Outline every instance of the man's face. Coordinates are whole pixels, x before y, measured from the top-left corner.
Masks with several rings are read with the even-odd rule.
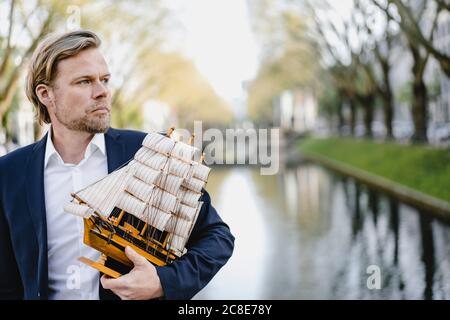
[[[57,74],[52,84],[53,102],[48,109],[53,123],[57,121],[68,129],[91,133],[99,133],[106,132],[110,125],[111,97],[110,91],[108,87],[108,83],[110,76],[107,64],[103,56],[98,49],[86,49],[74,56],[60,61],[57,67]]]

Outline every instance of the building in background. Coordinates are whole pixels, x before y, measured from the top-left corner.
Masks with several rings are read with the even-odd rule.
[[[34,129],[34,114],[32,105],[29,103],[23,103],[15,110],[10,113],[8,123],[9,132],[6,132],[7,128],[0,127],[0,156],[1,156],[18,148],[35,142]]]
[[[450,142],[450,79],[441,69],[439,65],[436,61],[433,61],[433,73],[435,78],[432,84],[432,92],[436,95],[430,102],[429,109],[430,123],[429,136],[430,142],[435,143],[445,142],[446,143]],[[434,37],[434,43],[438,50],[450,56],[450,15],[448,11],[442,11],[439,17],[437,28]],[[433,88],[438,86],[438,89]]]
[[[32,143],[35,141],[34,132],[34,114],[32,105],[29,103],[22,103],[16,112],[12,114],[13,126],[12,124],[13,132],[12,132],[14,139],[12,140],[20,146],[24,146]]]
[[[307,133],[315,130],[318,122],[318,107],[317,102],[312,92],[307,89],[294,89],[283,91],[281,95],[276,98],[273,103],[274,125],[279,127],[285,131],[290,131],[301,134]]]

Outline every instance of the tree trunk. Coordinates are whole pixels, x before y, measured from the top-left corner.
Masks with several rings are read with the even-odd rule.
[[[345,124],[345,121],[343,109],[344,105],[343,104],[344,100],[344,96],[341,92],[341,94],[338,94],[337,109],[337,115],[338,119],[337,128],[338,133],[341,137],[343,134],[343,128]]]
[[[387,61],[381,65],[382,66],[384,86],[382,94],[384,117],[384,122],[386,130],[386,139],[390,140],[393,139],[393,130],[392,126],[394,114],[394,106],[392,90],[389,75],[389,65]]]
[[[338,132],[341,137],[343,134],[343,128],[345,124],[344,119],[343,111],[343,107],[342,103],[339,103],[338,106]]]
[[[413,42],[409,42],[409,46],[413,57],[413,64],[412,68],[413,76],[413,87],[412,115],[415,131],[412,138],[412,141],[418,143],[423,143],[427,142],[427,119],[428,97],[427,89],[424,80],[424,72],[428,59],[428,55],[422,56],[418,47],[417,48]]]
[[[393,107],[392,94],[387,94],[389,95],[382,95],[383,103],[384,119],[384,123],[386,130],[386,139],[388,140],[392,140],[393,138],[393,130],[392,126],[393,120],[393,112],[394,108]]]
[[[19,84],[19,72],[15,72],[13,76],[11,78],[7,86],[4,90],[5,91],[0,93],[0,118],[3,118],[4,114],[8,112],[18,88]]]
[[[418,143],[423,143],[427,142],[427,93],[427,89],[425,84],[422,78],[415,80],[413,86],[412,114],[415,130],[412,140]]]
[[[356,104],[353,98],[349,100],[350,110],[350,131],[352,136],[356,135],[355,134],[356,118]]]
[[[362,105],[364,112],[364,121],[365,133],[365,137],[370,138],[374,137],[373,136],[372,126],[373,116],[373,109],[375,100],[375,96],[372,94],[368,94],[361,98]]]

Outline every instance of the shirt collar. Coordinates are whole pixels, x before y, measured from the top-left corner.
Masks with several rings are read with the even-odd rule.
[[[97,148],[105,157],[106,153],[105,139],[103,133],[96,133],[88,145],[85,152],[85,158],[89,157],[95,150]],[[55,148],[52,139],[52,130],[51,126],[49,127],[46,145],[44,163],[44,168],[46,168],[51,157],[54,156],[58,157],[62,164],[64,162]]]
[[[104,133],[96,133],[90,143],[91,147],[93,145],[97,147],[101,152],[103,155],[107,155],[106,154],[105,140]]]

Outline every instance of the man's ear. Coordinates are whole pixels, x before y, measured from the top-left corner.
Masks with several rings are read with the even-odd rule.
[[[53,103],[54,96],[53,98],[53,93],[50,87],[44,84],[40,84],[36,87],[35,91],[38,98],[41,103],[44,104],[47,108],[51,108],[53,105],[52,101]]]

